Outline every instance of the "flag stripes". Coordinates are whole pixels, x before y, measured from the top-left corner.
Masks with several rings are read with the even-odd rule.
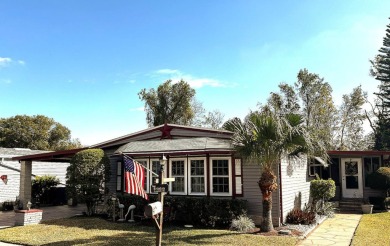
[[[137,195],[142,197],[147,200],[148,200],[148,196],[146,192],[143,187],[144,187],[145,179],[145,171],[142,165],[125,155],[124,154],[124,158],[125,180],[125,192],[131,194]]]

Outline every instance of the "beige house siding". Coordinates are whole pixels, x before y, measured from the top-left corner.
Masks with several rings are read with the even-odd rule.
[[[282,205],[283,221],[284,223],[287,213],[294,208],[299,208],[303,209],[305,205],[309,202],[310,188],[310,181],[307,175],[307,161],[306,157],[299,159],[290,159],[286,158],[282,159],[281,164],[281,175],[282,197]]]
[[[254,220],[255,224],[260,224],[262,220],[262,196],[261,191],[257,183],[259,179],[261,174],[261,170],[260,166],[253,161],[247,160],[243,160],[243,184],[244,196],[241,198],[248,201],[248,216]],[[272,194],[272,202],[273,200],[272,208],[272,212],[273,222],[274,226],[280,226],[280,209],[279,211],[280,206],[279,199],[280,192],[279,188]],[[274,171],[276,176],[278,173],[278,167],[274,167],[276,168]]]

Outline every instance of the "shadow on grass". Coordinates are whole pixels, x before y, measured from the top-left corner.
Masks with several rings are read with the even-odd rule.
[[[119,233],[121,234],[106,236],[97,236],[86,239],[65,240],[44,244],[40,244],[47,246],[55,246],[88,245],[119,245],[117,246],[126,245],[151,245],[155,244],[154,237],[150,236],[128,233]]]

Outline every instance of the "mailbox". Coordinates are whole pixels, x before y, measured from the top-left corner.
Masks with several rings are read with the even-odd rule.
[[[163,211],[162,203],[160,202],[156,202],[148,204],[146,208],[144,213],[146,217],[155,217],[153,216],[157,215]]]

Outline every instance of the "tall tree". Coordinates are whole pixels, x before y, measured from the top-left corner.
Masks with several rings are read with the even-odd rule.
[[[227,121],[224,126],[226,130],[234,130],[233,143],[237,151],[242,157],[253,160],[260,165],[262,172],[258,183],[262,193],[263,205],[263,220],[261,226],[261,231],[269,231],[273,230],[272,217],[272,194],[277,188],[277,178],[273,171],[280,161],[283,156],[296,157],[301,153],[312,153],[312,146],[310,137],[303,122],[303,118],[298,114],[288,113],[282,114],[272,111],[269,107],[265,106],[258,112],[251,112],[243,123],[237,118]]]
[[[281,83],[280,85],[279,83],[279,88],[280,92],[279,93],[271,92],[271,95],[267,103],[275,112],[278,112],[283,114],[292,113],[299,113],[300,108],[298,95],[295,88],[292,86],[285,83]]]
[[[299,71],[295,85],[302,103],[302,111],[307,129],[315,141],[313,143],[319,146],[325,146],[329,149],[331,145],[336,112],[331,93],[332,93],[332,89],[328,82],[324,82],[324,78],[320,78],[318,74],[311,73],[306,69],[304,69]]]
[[[195,95],[195,90],[191,88],[189,84],[182,80],[180,82],[173,84],[171,80],[168,80],[160,85],[156,90],[152,88],[148,90],[142,89],[138,94],[140,99],[145,102],[146,119],[149,126],[155,126],[167,123],[189,125],[194,116],[194,111],[191,105],[191,103]]]
[[[371,61],[372,65],[371,73],[376,79],[380,81],[379,90],[376,94],[378,98],[376,106],[379,108],[378,113],[378,117],[375,126],[375,143],[374,148],[378,150],[390,150],[390,24],[387,25],[386,34],[383,40],[383,46],[380,48],[379,53],[376,57],[374,61]]]
[[[365,104],[367,96],[365,92],[363,91],[361,86],[357,86],[349,95],[347,94],[343,95],[343,101],[338,112],[339,122],[338,130],[336,136],[336,141],[334,144],[336,149],[343,150],[358,150],[367,149],[368,147],[364,137],[363,122],[365,118],[365,114],[362,106]]]
[[[224,118],[224,114],[218,110],[213,110],[215,111],[208,112],[205,116],[204,114],[204,119],[201,123],[202,126],[205,127],[214,129],[218,129],[222,128],[223,118]]]
[[[62,150],[82,147],[78,139],[71,139],[71,131],[66,127],[55,121],[51,118],[41,115],[32,116],[22,115],[18,115],[13,117],[0,119],[0,147],[17,148],[25,148],[45,150]]]

